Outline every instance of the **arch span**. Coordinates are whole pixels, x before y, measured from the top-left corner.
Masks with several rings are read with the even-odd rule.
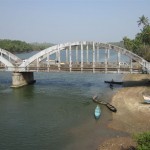
[[[33,62],[37,60],[40,61],[53,54],[61,51],[62,50],[67,49],[71,49],[71,47],[76,46],[81,46],[83,49],[83,46],[87,46],[87,45],[92,47],[94,50],[97,46],[100,49],[114,50],[122,54],[127,56],[131,59],[139,63],[140,64],[149,71],[150,69],[150,67],[149,62],[148,62],[141,57],[124,48],[123,48],[113,45],[107,43],[105,44],[106,43],[95,42],[91,41],[93,42],[83,41],[78,41],[80,42],[75,42],[69,43],[59,44],[48,48],[43,50],[26,60],[27,61],[22,62],[22,63],[19,67],[23,69],[29,65]]]
[[[4,64],[6,69],[4,70],[9,71],[14,71],[15,66],[6,59],[4,57],[0,56],[0,62],[2,62]]]
[[[81,45],[82,42],[72,42],[74,43],[70,43],[60,44],[56,45],[43,50],[36,54],[32,56],[23,62],[22,63],[19,67],[23,68],[26,67],[33,62],[38,59],[39,61],[39,59],[41,60],[47,57],[48,54],[48,56],[53,54],[57,52],[65,49],[72,46],[77,46]]]
[[[8,61],[12,64],[18,63],[22,63],[22,60],[18,57],[15,55],[11,53],[6,50],[0,48],[0,56],[6,59],[7,61],[7,64],[5,60],[6,65],[5,63],[6,66],[10,65],[9,63],[8,65]]]

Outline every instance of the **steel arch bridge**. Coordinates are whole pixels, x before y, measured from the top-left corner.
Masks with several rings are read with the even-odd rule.
[[[0,71],[26,72],[32,72],[43,71],[47,72],[56,71],[70,71],[68,72],[75,71],[83,71],[102,72],[107,73],[111,72],[116,73],[129,73],[127,72],[133,73],[138,72],[138,73],[142,72],[143,68],[148,74],[150,71],[150,63],[145,60],[144,59],[128,50],[114,45],[90,41],[92,42],[84,41],[80,41],[78,42],[70,42],[53,46],[43,50],[36,54],[25,60],[22,60],[16,56],[7,51],[3,49],[0,49]],[[127,62],[123,60],[122,56],[125,56],[128,60],[128,62]],[[111,58],[110,60],[112,54],[113,56],[113,61]],[[114,58],[114,54],[115,52],[115,56]]]

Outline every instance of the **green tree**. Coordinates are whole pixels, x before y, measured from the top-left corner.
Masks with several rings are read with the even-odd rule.
[[[125,48],[131,51],[133,51],[134,43],[133,45],[133,40],[129,39],[128,37],[124,37],[123,39],[124,45]]]
[[[13,53],[13,52],[16,53],[14,52],[18,53],[30,51],[37,50],[42,50],[49,47],[53,45],[54,44],[46,43],[35,43],[37,44],[32,43],[32,44],[24,42],[25,41],[13,40],[3,39],[5,40],[0,40],[0,48],[4,49]]]
[[[124,47],[129,50],[142,57],[148,61],[150,61],[150,26],[148,20],[148,18],[143,15],[142,17],[139,17],[138,26],[143,25],[143,27],[140,31],[140,33],[137,33],[135,37],[136,38],[132,40],[127,37],[124,37],[123,39],[124,43]]]
[[[149,21],[147,16],[146,18],[143,14],[141,17],[140,16],[138,22],[137,20],[138,26],[144,25],[142,26],[146,26],[149,25]]]
[[[148,45],[150,45],[150,25],[148,25],[144,27],[142,31],[142,42]]]

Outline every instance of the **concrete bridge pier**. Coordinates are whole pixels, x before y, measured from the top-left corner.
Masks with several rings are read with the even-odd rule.
[[[21,87],[26,85],[35,83],[36,81],[35,79],[34,81],[34,76],[33,72],[13,72],[12,77],[12,86],[10,87],[16,88]]]

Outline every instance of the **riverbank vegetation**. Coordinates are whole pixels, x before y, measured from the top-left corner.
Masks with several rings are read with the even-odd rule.
[[[137,143],[137,150],[150,150],[150,131],[146,132],[134,135],[134,138]]]
[[[148,18],[143,15],[142,15],[137,22],[139,27],[143,27],[140,30],[140,32],[136,34],[135,39],[129,39],[128,37],[124,37],[123,39],[124,47],[129,50],[138,55],[142,57],[148,61],[150,61],[150,24]]]
[[[23,41],[16,40],[12,40],[4,39],[2,40],[1,38],[0,43],[0,48],[4,49],[13,53],[29,52],[30,51],[42,50],[49,47],[53,45],[54,44],[48,43],[27,43]]]

